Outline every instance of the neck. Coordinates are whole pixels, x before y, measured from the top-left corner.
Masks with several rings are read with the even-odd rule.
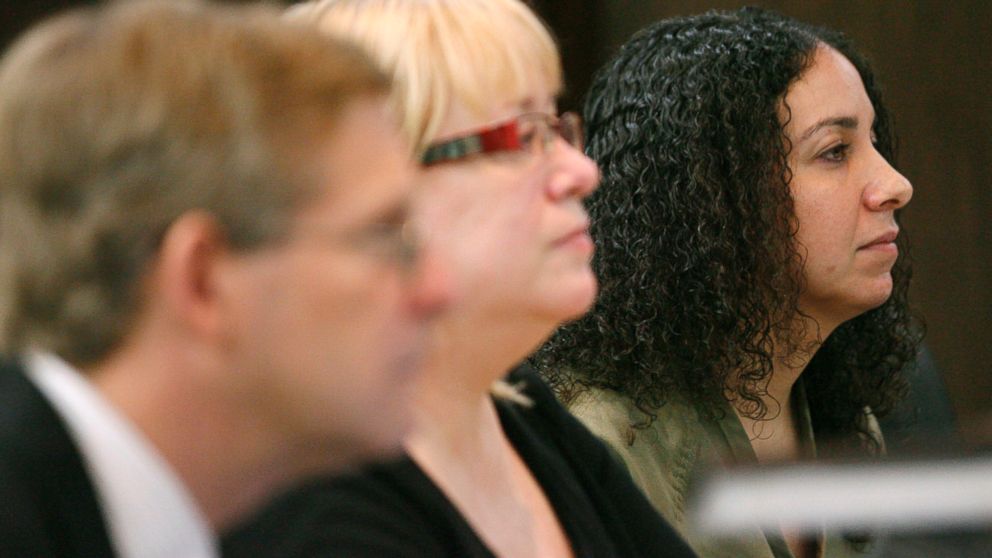
[[[505,477],[508,442],[504,435],[494,403],[489,394],[489,385],[502,375],[515,360],[501,359],[497,365],[489,361],[466,361],[462,355],[445,353],[436,353],[417,394],[414,410],[414,426],[404,443],[410,456],[442,489],[449,497],[463,505],[473,506],[463,500],[469,492],[481,498],[481,491],[473,492],[466,487],[504,486],[493,480]],[[459,375],[469,381],[460,382]]]
[[[537,348],[552,332],[556,324],[541,320],[505,319],[475,315],[463,312],[451,315],[438,323],[434,347],[426,362],[422,392],[429,397],[435,393],[444,396],[445,401],[435,401],[443,405],[446,400],[457,407],[488,393],[492,383],[503,377]]]
[[[554,324],[506,320],[474,318],[469,314],[463,312],[450,315],[438,324],[435,346],[428,360],[415,405],[415,426],[408,439],[410,447],[447,446],[446,452],[472,447],[474,451],[480,450],[479,446],[503,437],[490,396],[492,383],[502,378],[536,348],[553,330]]]
[[[825,339],[836,326],[826,330],[813,318],[804,318],[794,331],[791,342],[776,342],[773,351],[773,368],[761,398],[767,409],[767,416],[757,420],[743,415],[735,404],[734,409],[750,439],[757,458],[760,462],[800,458],[801,452],[798,437],[798,426],[793,415],[791,400],[794,386]]]
[[[794,385],[826,339],[839,324],[831,320],[824,320],[814,317],[801,317],[791,334],[792,342],[776,342],[774,348],[773,369],[767,388],[767,396],[775,399],[765,403],[772,403],[776,401],[783,405],[787,404]]]
[[[440,342],[433,353],[418,395],[413,430],[406,440],[406,448],[411,457],[450,500],[494,554],[502,556],[570,556],[567,541],[551,507],[539,485],[503,430],[496,407],[490,394],[491,385],[538,346],[555,326],[519,320],[503,322],[490,316],[488,320],[469,320],[449,319],[440,325]]]
[[[202,362],[181,350],[133,349],[123,351],[86,371],[99,391],[142,432],[181,480],[214,530],[218,532],[231,525],[262,502],[268,496],[291,481],[297,473],[285,464],[294,462],[287,454],[286,442],[275,437],[271,427],[262,424],[236,402],[232,394],[222,389],[222,382],[211,381],[217,375],[203,373]]]

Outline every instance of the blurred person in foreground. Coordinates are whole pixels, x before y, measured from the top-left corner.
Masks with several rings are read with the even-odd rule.
[[[216,534],[280,488],[305,475],[395,453],[411,419],[409,404],[429,321],[446,303],[447,281],[440,267],[419,261],[407,224],[408,201],[417,172],[387,106],[388,80],[358,51],[307,28],[290,25],[270,9],[219,7],[193,2],[126,2],[61,15],[27,32],[0,61],[0,343],[7,358],[0,365],[0,556],[204,557],[218,555]]]
[[[905,392],[904,369],[915,358],[918,340],[907,305],[909,262],[896,214],[912,198],[912,185],[892,166],[895,145],[889,116],[870,66],[842,35],[759,9],[744,9],[661,21],[636,34],[597,75],[587,98],[588,153],[602,165],[603,184],[589,202],[597,251],[593,266],[601,283],[601,293],[591,313],[558,331],[535,360],[570,409],[610,445],[657,507],[686,536],[700,555],[737,557],[840,556],[858,552],[866,545],[840,537],[809,537],[757,530],[733,540],[714,540],[694,531],[685,508],[695,478],[709,467],[817,458],[831,445],[844,454],[875,455],[884,448],[876,417],[887,413]]]
[[[392,102],[403,118],[404,131],[428,168],[415,210],[455,275],[461,298],[438,323],[439,335],[418,394],[415,427],[406,442],[407,458],[337,479],[325,479],[299,488],[229,538],[224,550],[235,556],[599,557],[690,556],[687,546],[658,515],[604,446],[563,408],[531,368],[517,365],[561,323],[584,313],[595,296],[596,282],[589,266],[592,246],[582,200],[595,189],[599,177],[596,165],[583,154],[576,115],[557,115],[556,98],[562,84],[560,59],[547,29],[519,0],[327,0],[293,7],[289,19],[308,22],[329,34],[355,40],[375,56],[397,81]]]

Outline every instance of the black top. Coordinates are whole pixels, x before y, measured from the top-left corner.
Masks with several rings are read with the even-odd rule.
[[[406,458],[386,464],[368,467],[358,474],[311,482],[283,497],[258,516],[224,539],[224,553],[229,556],[464,557],[490,557],[494,556],[442,492],[412,460]],[[505,433],[546,494],[577,557],[687,557],[695,555],[641,494],[624,468],[616,462],[601,443],[559,404],[547,387],[529,367],[519,367],[506,378],[512,385],[523,384],[523,391],[535,404],[530,408],[496,399],[499,416]]]
[[[95,490],[86,472],[81,455],[61,418],[37,388],[28,379],[22,366],[12,360],[0,360],[0,556],[89,557],[113,557],[112,546]]]

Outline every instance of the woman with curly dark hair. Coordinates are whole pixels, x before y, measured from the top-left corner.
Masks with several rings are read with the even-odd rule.
[[[895,214],[913,195],[910,183],[892,167],[895,143],[888,115],[869,65],[838,32],[815,28],[768,11],[747,9],[660,21],[637,34],[595,78],[586,106],[588,152],[602,166],[602,186],[589,200],[601,292],[591,314],[561,329],[534,359],[573,412],[613,448],[660,511],[677,526],[702,556],[842,556],[864,548],[845,539],[756,532],[734,541],[711,540],[694,532],[683,513],[684,500],[696,470],[718,463],[755,463],[814,457],[817,443],[875,454],[883,447],[875,417],[887,413],[906,391],[901,372],[913,358],[919,340],[906,305],[910,265]]]

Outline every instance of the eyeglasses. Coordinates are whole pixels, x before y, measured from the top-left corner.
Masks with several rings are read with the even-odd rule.
[[[549,152],[557,137],[560,137],[577,150],[582,151],[583,145],[581,118],[575,113],[567,112],[558,117],[544,113],[526,113],[501,124],[459,137],[430,145],[421,158],[422,164],[426,166],[463,159],[471,155],[503,151],[523,151],[538,155]]]
[[[364,253],[396,267],[405,272],[413,271],[420,257],[424,240],[423,236],[416,226],[409,219],[401,222],[390,222],[372,223],[361,229],[344,234],[317,229],[310,229],[309,233],[296,238],[342,245],[348,249]]]
[[[383,260],[395,263],[405,270],[414,268],[420,255],[423,242],[423,237],[411,221],[405,221],[401,223],[377,223],[361,233],[354,235],[351,239],[352,245]]]

